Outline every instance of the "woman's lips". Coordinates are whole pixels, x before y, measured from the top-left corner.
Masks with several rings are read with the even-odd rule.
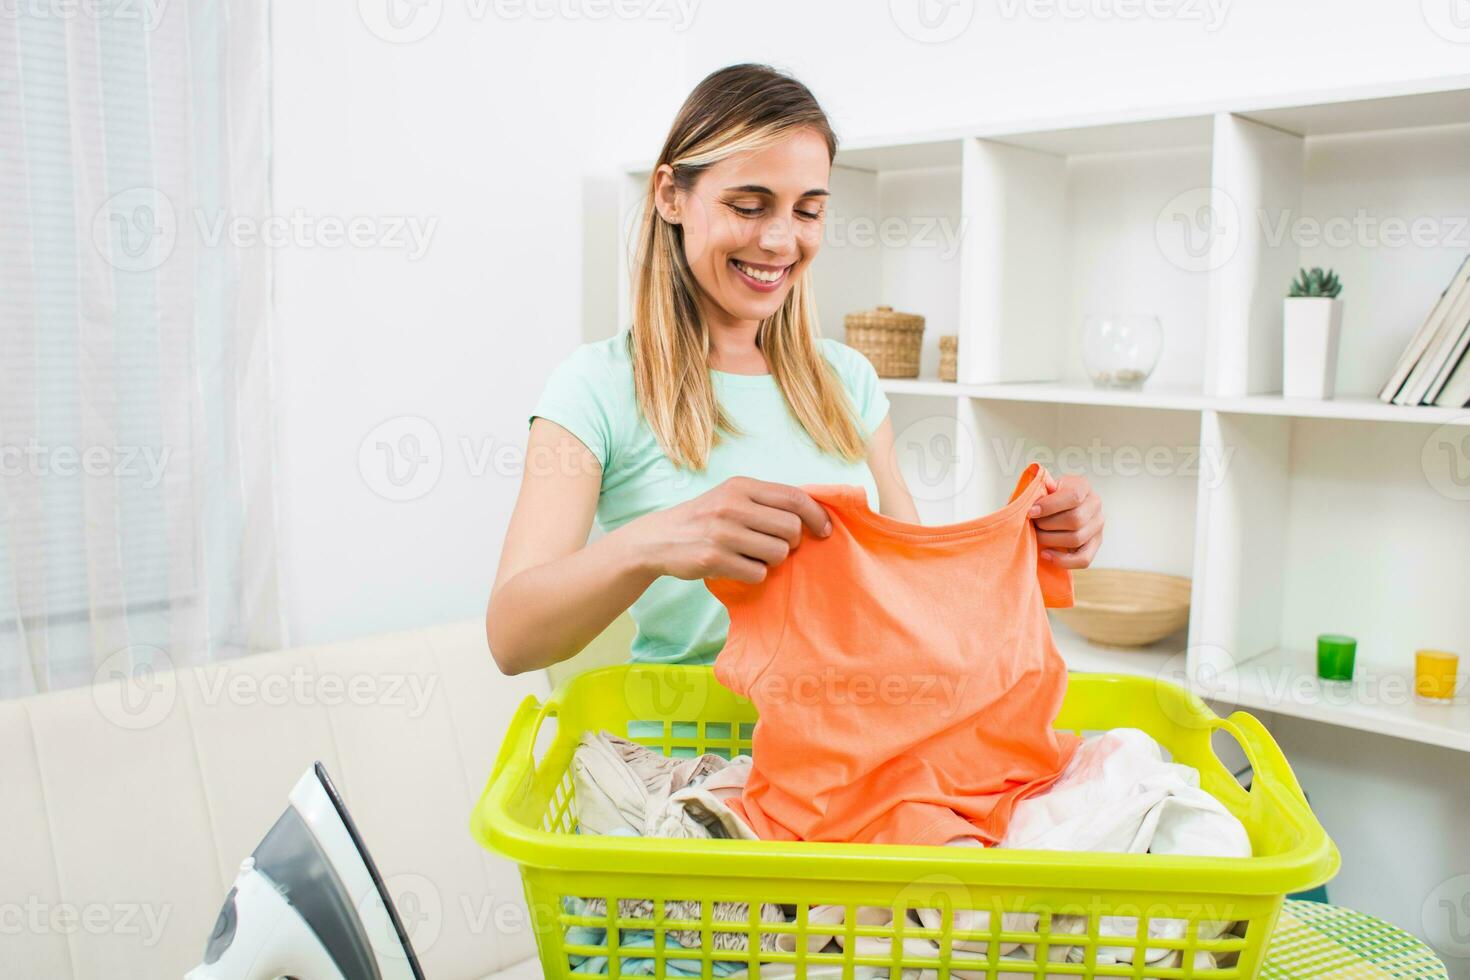
[[[743,269],[739,260],[731,258],[729,264],[741,281],[748,287],[756,291],[766,293],[774,291],[784,285],[789,273],[790,266],[780,267],[780,274],[778,278],[768,281],[754,277]],[[749,267],[767,273],[774,271],[776,267],[765,266],[753,263],[742,263]]]

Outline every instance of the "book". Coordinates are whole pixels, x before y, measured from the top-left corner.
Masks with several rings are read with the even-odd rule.
[[[1470,310],[1460,319],[1460,325],[1442,365],[1436,373],[1422,400],[1422,404],[1435,404],[1449,377],[1463,358],[1466,349],[1470,344]]]
[[[1390,377],[1378,394],[1382,402],[1395,402],[1397,396],[1424,353],[1436,331],[1447,305],[1458,292],[1465,287],[1470,277],[1470,255],[1466,256],[1458,270],[1404,350]]]
[[[1451,349],[1470,313],[1470,289],[1462,285],[1457,291],[1450,295],[1438,319],[1437,327],[1425,350],[1397,395],[1393,400],[1394,404],[1415,406],[1422,403],[1434,378],[1448,357]]]
[[[1463,351],[1458,362],[1450,373],[1444,386],[1434,401],[1435,406],[1453,408],[1463,408],[1470,404],[1470,358]]]

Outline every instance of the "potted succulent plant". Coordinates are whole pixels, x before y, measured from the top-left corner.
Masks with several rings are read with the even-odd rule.
[[[1342,305],[1338,297],[1342,287],[1335,272],[1314,268],[1309,271],[1303,268],[1291,285],[1288,297],[1284,301],[1283,334],[1283,397],[1329,399],[1333,398],[1338,355]]]

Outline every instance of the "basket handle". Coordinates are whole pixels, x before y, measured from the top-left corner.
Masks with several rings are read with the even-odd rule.
[[[491,772],[490,779],[492,783],[498,778],[511,758],[515,753],[517,746],[524,744],[534,745],[534,730],[528,739],[527,733],[534,719],[539,719],[539,714],[543,707],[535,695],[527,695],[518,706],[512,717],[498,751]]]
[[[535,751],[536,741],[543,723],[550,715],[559,717],[560,709],[560,703],[554,696],[548,698],[540,707],[531,725],[527,746],[527,753],[530,765],[533,770],[537,767],[538,761],[535,757]]]
[[[1248,712],[1237,710],[1227,718],[1214,718],[1211,722],[1211,729],[1222,729],[1228,732],[1240,745],[1252,767],[1253,777],[1253,792],[1258,778],[1267,777],[1282,784],[1296,800],[1306,807],[1308,803],[1292,768],[1277,744],[1263,724]]]
[[[559,714],[560,703],[552,697],[543,703],[533,695],[528,695],[519,705],[513,715],[491,771],[490,782],[497,780],[514,755],[524,754],[533,771],[537,763],[534,755],[536,740],[543,722],[550,715]]]

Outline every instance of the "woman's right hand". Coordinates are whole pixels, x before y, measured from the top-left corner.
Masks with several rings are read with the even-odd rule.
[[[822,506],[798,487],[735,476],[699,496],[672,507],[642,516],[626,526],[634,545],[646,557],[655,573],[690,580],[718,577],[749,583],[762,582],[769,567],[781,563],[800,542],[804,526],[822,538],[831,532],[830,519]]]

